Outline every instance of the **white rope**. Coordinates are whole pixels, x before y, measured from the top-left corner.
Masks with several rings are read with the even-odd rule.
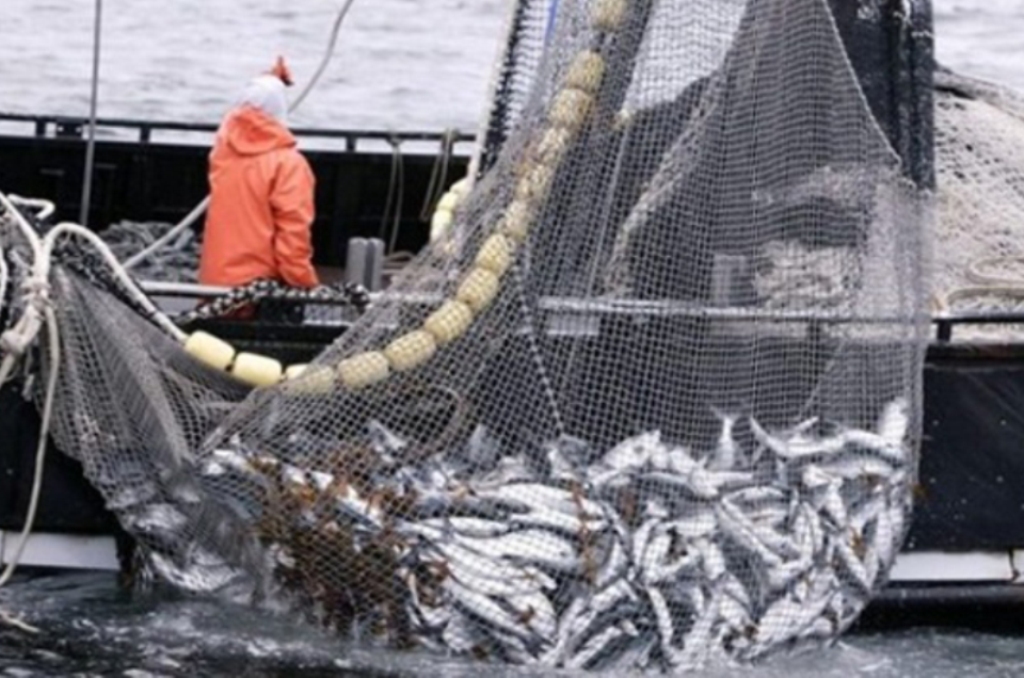
[[[181,233],[192,226],[205,213],[210,201],[209,194],[181,221],[160,238],[136,254],[126,260],[124,264],[125,268],[130,270],[153,255]],[[299,107],[321,78],[329,62],[335,51],[337,43],[344,20],[355,0],[347,0],[339,12],[334,23],[326,51],[315,73],[308,83],[289,107],[289,113],[294,112]]]
[[[35,520],[44,472],[45,454],[60,363],[60,337],[55,315],[49,303],[48,282],[49,262],[44,254],[46,250],[35,232],[7,197],[0,192],[0,202],[11,220],[22,233],[34,254],[32,272],[24,285],[26,292],[26,311],[12,330],[0,337],[0,348],[4,349],[6,355],[0,366],[0,384],[5,383],[20,357],[35,338],[39,330],[40,314],[44,317],[48,330],[49,346],[52,365],[46,389],[41,427],[36,453],[36,462],[28,511],[18,547],[0,577],[0,587],[4,586],[14,574],[22,556]],[[0,608],[0,622],[27,632],[38,633],[38,629],[15,618]]]
[[[129,276],[126,270],[107,245],[96,234],[77,224],[64,222],[59,224],[47,234],[44,243],[44,257],[48,260],[52,258],[52,252],[58,238],[65,235],[77,236],[86,239],[101,255],[121,285],[138,304],[148,313],[161,328],[182,344],[188,336],[169,319],[148,297]]]
[[[9,271],[2,243],[0,243],[0,313],[2,313],[4,304],[6,297],[9,275]],[[3,380],[0,380],[0,385],[3,385]]]

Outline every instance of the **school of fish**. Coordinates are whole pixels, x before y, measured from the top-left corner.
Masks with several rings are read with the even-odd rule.
[[[448,455],[403,464],[406,442],[374,420],[368,425],[373,461],[329,470],[256,453],[237,437],[205,460],[201,473],[205,486],[257,522],[269,518],[288,523],[269,539],[268,557],[323,610],[344,608],[347,630],[357,637],[402,638],[404,645],[518,664],[594,670],[680,671],[719,661],[749,661],[781,648],[835,640],[854,620],[883,581],[902,542],[910,509],[913,466],[907,402],[900,397],[886,405],[874,430],[827,427],[814,418],[786,430],[770,431],[746,416],[754,444],[743,448],[733,434],[742,417],[716,411],[722,427],[717,446],[703,453],[670,443],[653,430],[600,453],[583,440],[565,436],[519,454],[506,454],[488,429],[478,424],[465,448]]]

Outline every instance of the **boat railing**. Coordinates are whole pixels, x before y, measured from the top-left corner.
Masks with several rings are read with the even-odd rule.
[[[304,138],[343,141],[346,152],[357,152],[363,150],[368,142],[409,145],[418,142],[435,145],[447,142],[455,146],[474,143],[475,136],[457,131],[443,132],[329,129],[297,127],[290,129],[295,136]],[[156,132],[211,134],[217,131],[218,124],[171,121],[140,120],[120,118],[99,118],[96,123],[98,128],[129,133],[109,140],[135,142],[143,144],[151,143]],[[83,117],[52,115],[40,115],[0,112],[0,123],[22,123],[32,126],[32,135],[38,138],[73,139],[84,139],[88,120]],[[463,154],[468,154],[469,149],[461,149]]]
[[[828,310],[777,310],[743,307],[714,307],[691,302],[669,300],[583,299],[550,296],[539,299],[538,309],[561,319],[576,319],[567,323],[558,323],[568,331],[585,333],[597,331],[590,320],[597,316],[629,316],[639,318],[687,318],[731,322],[754,322],[780,324],[803,323],[821,326],[831,325],[878,326],[890,325],[897,326],[907,322],[906,317],[893,315],[855,316]],[[1024,312],[940,312],[930,316],[934,343],[947,344],[953,342],[954,328],[962,326],[997,325],[1024,325]],[[226,294],[232,290],[226,287],[172,282],[144,281],[139,283],[145,292],[157,298],[197,299],[214,297]],[[427,293],[398,293],[385,290],[369,294],[373,303],[389,300],[412,306],[429,306],[441,304],[443,295]],[[323,306],[344,305],[344,301],[320,300],[310,303]]]

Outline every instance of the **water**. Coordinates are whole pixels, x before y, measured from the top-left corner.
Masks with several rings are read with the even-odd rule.
[[[205,0],[106,0],[99,112],[102,116],[209,122],[217,121],[247,77],[268,68],[277,53],[286,54],[301,85],[313,72],[322,55],[340,0]],[[317,89],[293,118],[294,125],[325,127],[441,130],[448,127],[474,132],[483,108],[502,27],[506,19],[507,0],[356,0],[345,26],[336,55]],[[0,110],[26,113],[87,115],[90,87],[93,3],[87,0],[1,0],[0,18],[3,34],[0,50]],[[1024,89],[1023,45],[1024,4],[1016,0],[934,0],[938,58],[948,66]]]
[[[301,671],[303,676],[410,675],[480,676],[480,664],[433,659],[428,663],[415,654],[352,649],[337,639],[288,619],[204,601],[137,596],[129,598],[115,588],[112,575],[78,574],[23,581],[12,586],[4,597],[43,629],[43,636],[30,638],[0,629],[0,677],[51,675],[146,677],[207,676],[212,678],[242,675],[257,677],[289,676]],[[1024,638],[1009,638],[972,633],[920,630],[872,635],[854,634],[834,648],[772,658],[757,667],[714,668],[701,675],[711,678],[903,678],[923,676],[930,678],[1009,678],[1024,675]],[[536,671],[488,667],[487,672],[495,678],[541,675]]]
[[[153,676],[207,676],[364,675],[385,670],[413,675],[440,672],[438,663],[425,668],[416,657],[351,650],[336,639],[287,620],[201,601],[120,595],[109,575],[80,574],[18,582],[0,592],[0,601],[45,629],[38,639],[0,630],[0,676],[70,675]],[[339,1],[313,0],[297,3],[292,0],[106,0],[100,115],[110,117],[216,122],[245,78],[266,68],[278,52],[286,54],[300,83],[312,73],[321,55]],[[298,126],[474,131],[481,114],[506,8],[505,0],[357,0],[332,65],[318,88],[291,121]],[[1,0],[0,5],[0,111],[80,115],[88,113],[92,3],[85,0]],[[781,657],[758,669],[724,669],[708,675],[727,676],[931,678],[1024,676],[1024,639],[923,629],[908,632],[850,636],[836,649],[793,658]],[[938,58],[947,66],[1023,89],[1024,4],[1018,0],[935,0]],[[445,675],[479,675],[481,667],[450,662],[443,665]]]

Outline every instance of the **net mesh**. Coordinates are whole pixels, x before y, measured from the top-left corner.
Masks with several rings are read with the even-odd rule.
[[[1024,306],[1024,257],[1018,224],[1024,223],[1024,105],[1024,98],[1013,90],[942,69],[936,75],[936,149],[939,189],[939,217],[935,239],[935,267],[934,304],[953,313],[989,312],[1020,312]],[[1007,340],[1019,335],[1024,326],[1003,324],[996,326],[973,326],[958,328],[953,339],[974,341]]]
[[[55,436],[78,459],[128,531],[139,539],[153,575],[193,591],[240,591],[261,599],[284,599],[360,643],[423,649],[511,663],[618,671],[692,668],[727,657],[749,661],[781,647],[831,641],[851,624],[886,577],[904,535],[916,467],[927,282],[922,261],[929,200],[901,176],[899,162],[869,111],[824,0],[666,3],[597,0],[563,4],[531,91],[494,163],[455,212],[456,227],[407,265],[385,294],[295,380],[249,392],[228,376],[205,367],[118,299],[58,267],[54,290],[63,338]]]

